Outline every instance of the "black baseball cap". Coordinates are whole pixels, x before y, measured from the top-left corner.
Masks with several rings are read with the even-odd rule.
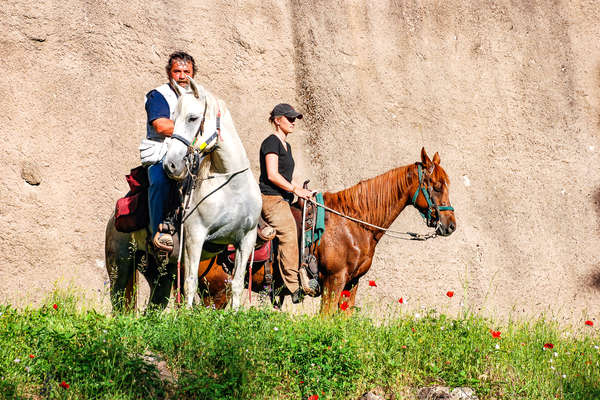
[[[284,116],[292,118],[302,119],[303,115],[295,110],[292,106],[286,103],[280,103],[275,106],[271,112],[271,119],[280,116]]]

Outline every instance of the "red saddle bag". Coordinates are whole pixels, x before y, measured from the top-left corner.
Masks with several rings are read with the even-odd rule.
[[[266,261],[270,259],[272,246],[272,241],[268,241],[263,245],[259,248],[254,250],[253,261],[254,263],[258,263]],[[230,262],[233,263],[235,262],[235,247],[232,245],[228,245],[227,250],[228,253],[227,256]]]
[[[148,198],[147,190],[149,185],[147,175],[147,171],[144,167],[140,166],[132,169],[126,179],[131,189],[126,196],[117,201],[115,211],[115,227],[118,231],[126,233],[132,232],[146,227],[149,223]]]

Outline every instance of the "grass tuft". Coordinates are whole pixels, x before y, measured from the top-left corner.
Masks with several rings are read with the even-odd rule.
[[[404,315],[381,322],[359,313],[350,318],[339,316],[328,319],[254,309],[238,312],[203,309],[149,312],[144,315],[107,315],[81,307],[76,295],[58,292],[38,309],[16,309],[9,305],[0,306],[0,398],[115,399],[169,398],[176,399],[305,399],[315,394],[321,399],[351,399],[377,387],[388,397],[402,398],[424,386],[441,384],[452,387],[469,386],[483,399],[600,399],[600,358],[598,333],[593,327],[571,330],[543,320],[531,322],[511,322],[499,327],[491,320],[471,315],[455,319],[432,312],[422,317]]]

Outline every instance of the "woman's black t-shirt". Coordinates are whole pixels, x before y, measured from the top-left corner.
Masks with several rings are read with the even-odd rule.
[[[282,142],[276,135],[272,134],[262,142],[260,150],[260,173],[259,184],[261,192],[266,195],[280,195],[288,202],[292,201],[294,197],[293,193],[288,192],[280,188],[271,182],[268,178],[266,166],[266,155],[270,153],[278,154],[278,172],[287,180],[291,183],[295,165],[290,144],[287,142],[287,149],[285,149]]]

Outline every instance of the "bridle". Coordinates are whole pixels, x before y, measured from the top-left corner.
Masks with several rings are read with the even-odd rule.
[[[419,182],[418,187],[413,196],[412,201],[413,207],[414,205],[416,209],[416,201],[420,191],[422,192],[428,204],[427,215],[420,210],[418,210],[421,215],[427,222],[427,226],[432,227],[439,222],[440,215],[440,211],[454,211],[454,209],[451,205],[441,206],[438,205],[433,202],[431,194],[431,185],[426,185],[423,178],[424,178],[423,168],[421,162],[418,165],[418,176]],[[435,211],[435,215],[436,219],[433,221],[433,211]]]
[[[205,105],[203,114],[201,122],[196,132],[192,141],[188,141],[185,137],[175,134],[170,137],[173,139],[178,140],[188,147],[188,154],[192,152],[203,152],[209,143],[213,140],[221,137],[220,121],[221,117],[220,107],[217,114],[216,123],[216,129],[214,133],[202,143],[196,145],[197,138],[203,134],[204,128],[204,124],[206,119],[207,101],[205,97]]]

